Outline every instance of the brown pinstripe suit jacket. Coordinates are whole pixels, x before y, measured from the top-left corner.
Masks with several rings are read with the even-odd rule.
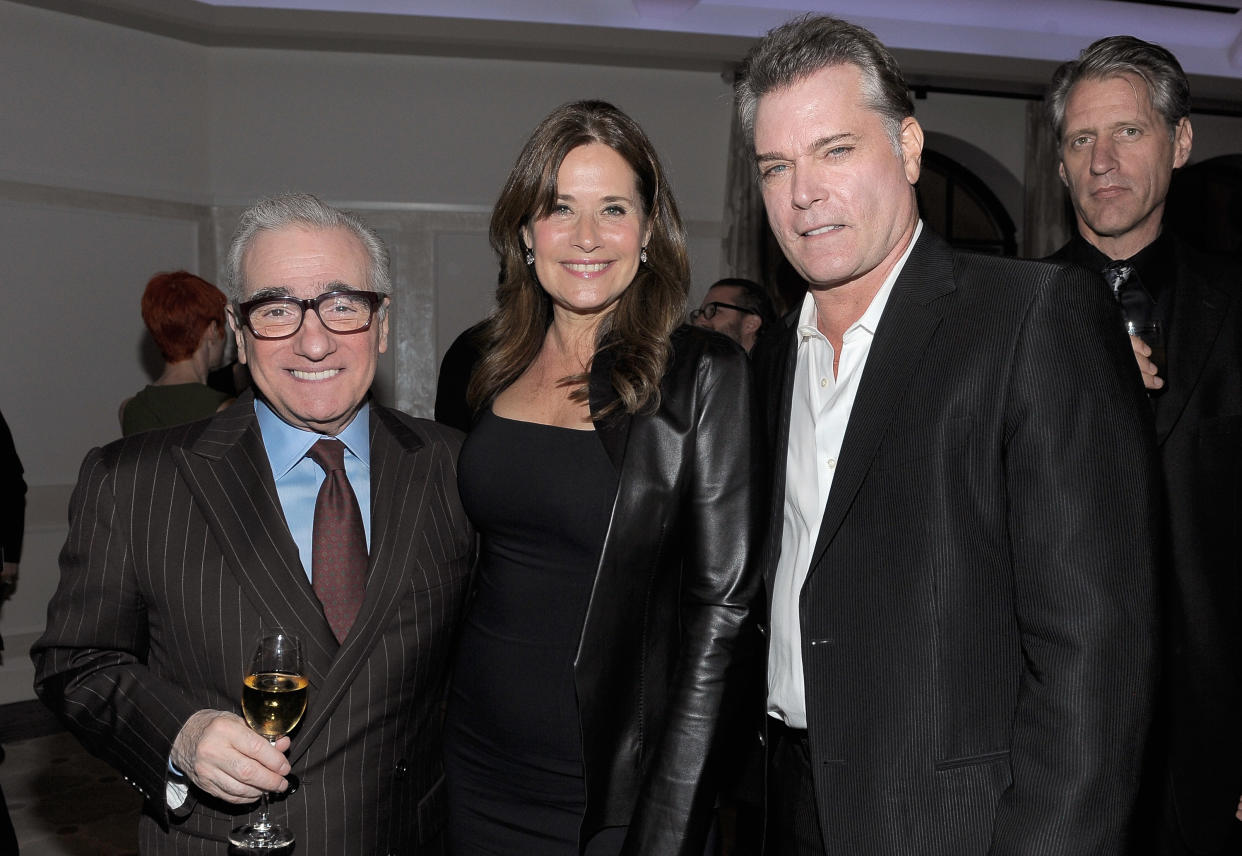
[[[468,583],[473,534],[457,497],[455,471],[459,432],[371,405],[372,540],[366,598],[352,631],[339,649],[307,579],[283,516],[249,394],[230,409],[205,421],[129,437],[88,453],[70,507],[70,535],[60,557],[62,579],[49,607],[47,631],[34,648],[37,692],[87,748],[119,769],[147,798],[140,830],[142,853],[226,853],[226,834],[246,811],[192,791],[188,805],[170,814],[164,796],[170,745],[187,717],[204,707],[238,711],[244,669],[260,622],[277,622],[296,629],[303,641],[310,691],[306,717],[293,735],[289,758],[301,785],[295,794],[273,801],[273,815],[296,831],[298,856],[389,853],[424,854],[442,852],[441,707],[451,644]]]

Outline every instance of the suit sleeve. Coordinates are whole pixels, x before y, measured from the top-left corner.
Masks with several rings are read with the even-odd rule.
[[[1016,610],[1025,664],[1012,734],[1012,783],[997,809],[992,854],[1122,854],[1154,698],[1158,636],[1155,596],[1159,488],[1150,410],[1114,307],[1090,275],[1056,267],[1049,282],[1041,283],[1019,334],[1007,402],[1005,463]]]
[[[738,638],[760,585],[752,546],[758,531],[756,502],[760,484],[749,367],[741,349],[720,349],[700,363],[687,470],[681,513],[686,522],[681,589],[681,632],[679,658],[672,679],[665,722],[642,787],[623,853],[701,856],[716,796],[717,771],[712,769],[713,751],[718,749],[724,732],[724,699],[734,697],[729,688],[736,680]]]
[[[154,676],[146,665],[149,636],[147,613],[134,573],[132,551],[123,507],[115,493],[115,471],[98,448],[87,455],[70,502],[70,534],[60,556],[61,580],[49,606],[46,632],[33,648],[36,693],[90,752],[114,766],[146,797],[149,807],[163,813],[169,754],[176,733],[197,707],[176,686]]]

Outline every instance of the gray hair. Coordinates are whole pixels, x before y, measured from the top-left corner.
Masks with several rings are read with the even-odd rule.
[[[1065,132],[1065,111],[1070,92],[1080,81],[1113,78],[1129,73],[1145,81],[1153,107],[1165,119],[1171,138],[1175,133],[1177,124],[1190,113],[1190,93],[1188,80],[1176,57],[1162,46],[1130,36],[1112,36],[1097,40],[1081,52],[1077,59],[1064,62],[1055,72],[1045,98],[1047,117],[1059,147]]]
[[[381,238],[355,214],[330,206],[311,194],[287,194],[261,200],[243,212],[233,236],[225,261],[225,287],[230,301],[240,303],[246,294],[243,273],[243,263],[246,252],[259,233],[275,231],[290,227],[301,227],[315,229],[346,229],[360,241],[368,256],[368,289],[383,294],[392,294],[389,254]]]
[[[914,114],[914,105],[900,67],[893,56],[869,30],[831,16],[807,15],[794,19],[772,30],[752,48],[739,72],[734,86],[736,107],[746,139],[753,147],[755,115],[759,98],[776,90],[786,88],[824,68],[848,64],[857,67],[862,74],[864,102],[883,119],[896,151],[900,152],[900,129],[902,121]]]

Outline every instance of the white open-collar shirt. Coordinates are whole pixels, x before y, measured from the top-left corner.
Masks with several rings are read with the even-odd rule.
[[[817,309],[810,292],[805,296],[798,320],[796,365],[791,406],[780,555],[771,592],[770,641],[768,663],[768,711],[792,728],[806,729],[807,723],[799,609],[799,596],[808,573],[854,400],[865,368],[875,332],[894,285],[923,229],[920,220],[909,245],[860,318],[845,330],[837,373],[833,376],[834,348],[817,327]]]

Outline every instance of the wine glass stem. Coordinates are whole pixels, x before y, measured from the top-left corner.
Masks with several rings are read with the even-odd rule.
[[[261,833],[269,833],[271,826],[268,815],[269,803],[268,791],[261,791],[261,809],[259,817],[255,825],[255,829]],[[276,741],[268,737],[268,742],[273,745]]]
[[[270,825],[268,815],[268,794],[264,791],[261,796],[261,810],[256,827],[266,830]]]

